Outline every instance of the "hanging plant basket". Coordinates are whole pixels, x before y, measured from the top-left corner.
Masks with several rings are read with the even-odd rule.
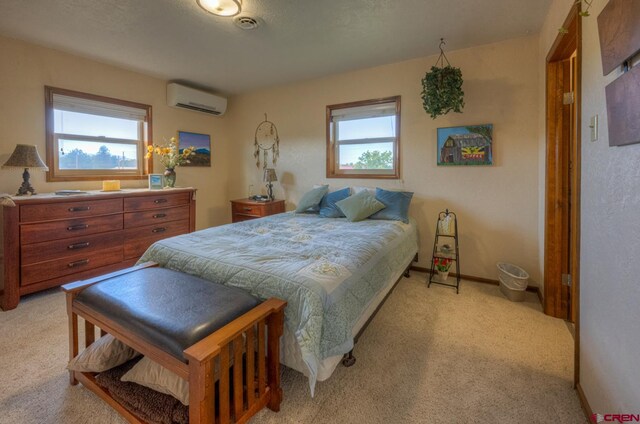
[[[440,50],[441,54],[436,63],[422,80],[423,91],[422,92],[423,106],[425,111],[434,119],[440,115],[444,115],[452,111],[460,113],[464,106],[464,93],[462,89],[463,82],[461,70],[451,66],[442,49],[444,42],[441,38]],[[441,62],[441,66],[437,65]]]

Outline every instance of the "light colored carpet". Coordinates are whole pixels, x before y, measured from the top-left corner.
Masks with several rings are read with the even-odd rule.
[[[318,384],[315,398],[310,398],[306,379],[296,371],[283,369],[284,400],[280,413],[264,410],[255,417],[253,423],[586,423],[571,382],[573,371],[573,341],[564,321],[545,316],[535,296],[529,293],[525,303],[512,303],[502,296],[496,286],[463,282],[459,296],[453,290],[438,286],[426,287],[424,274],[414,272],[411,278],[402,280],[368,328],[355,349],[357,364],[350,368],[339,367],[329,380]],[[0,313],[0,423],[125,423],[122,419],[102,401],[81,386],[70,387],[65,369],[67,358],[67,331],[64,298],[61,292],[50,291],[26,298],[16,310]]]

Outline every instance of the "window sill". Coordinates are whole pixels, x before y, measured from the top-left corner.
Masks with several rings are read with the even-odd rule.
[[[341,178],[362,179],[400,179],[399,173],[395,174],[327,174],[326,178]]]
[[[51,176],[48,171],[46,178],[46,182],[61,182],[84,181],[92,181],[115,180],[148,180],[148,174],[144,175],[102,175],[80,176]]]

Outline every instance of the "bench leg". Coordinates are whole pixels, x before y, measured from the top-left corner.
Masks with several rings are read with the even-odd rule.
[[[268,408],[276,413],[280,410],[280,406],[283,396],[283,392],[280,383],[280,354],[279,350],[280,342],[280,338],[283,332],[284,310],[280,309],[279,311],[273,313],[268,320],[268,343],[267,350],[268,372],[268,377],[270,393]]]
[[[69,360],[71,360],[77,356],[78,352],[78,316],[74,313],[72,308],[73,296],[71,293],[68,293],[66,298],[67,304],[67,308],[69,331]],[[75,377],[74,371],[69,369],[70,377],[70,385],[77,385],[78,381]]]
[[[196,361],[189,361],[189,424],[214,423],[215,417],[215,389],[212,360],[208,360],[201,363]]]

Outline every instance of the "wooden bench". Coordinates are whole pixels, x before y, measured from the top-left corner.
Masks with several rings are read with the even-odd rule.
[[[164,277],[155,263],[147,263],[99,277],[65,285],[69,323],[69,355],[71,360],[79,354],[79,316],[84,320],[84,348],[90,346],[95,340],[97,327],[102,335],[108,333],[189,382],[189,423],[245,423],[265,406],[277,413],[282,399],[279,365],[279,340],[282,335],[285,301],[274,298],[266,300],[209,334],[189,332],[189,337],[177,337],[181,343],[188,343],[189,338],[202,338],[185,348],[180,355],[173,340],[163,343],[168,330],[160,324],[150,333],[132,324],[147,320],[143,312],[132,313],[136,305],[129,299],[114,299],[104,295],[104,302],[95,302],[96,296],[106,293],[117,284],[136,284],[145,278],[155,284]],[[173,274],[169,279],[182,276],[185,281],[181,290],[176,291],[171,281],[163,286],[170,291],[157,299],[150,296],[147,303],[157,307],[167,306],[166,322],[179,322],[181,315],[171,304],[174,299],[187,292],[188,282],[200,280],[193,284],[201,289],[197,296],[190,294],[195,308],[207,301],[201,292],[209,290],[204,284],[216,284],[187,275],[165,270]],[[131,423],[143,422],[113,398],[108,391],[97,384],[94,373],[70,371],[70,381],[73,386],[80,382],[109,404]],[[110,305],[125,303],[124,311],[109,312]],[[135,306],[127,311],[127,301]],[[93,304],[84,298],[89,298],[94,297]],[[234,290],[218,284],[224,290]],[[219,368],[214,365],[219,361]]]

